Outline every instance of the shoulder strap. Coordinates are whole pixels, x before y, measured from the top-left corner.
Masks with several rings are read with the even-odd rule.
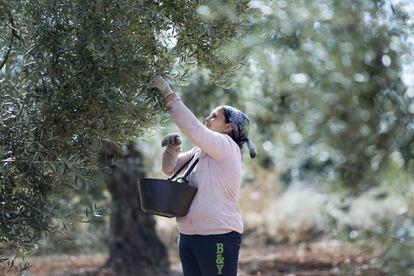
[[[191,162],[195,155],[195,153],[188,161],[184,163],[182,167],[177,170],[177,171],[172,177],[168,178],[168,180],[172,180],[181,173],[182,170]]]
[[[188,183],[188,179],[187,178],[192,171],[195,167],[197,164],[199,160],[198,157],[187,171],[185,174],[182,178],[184,181]]]

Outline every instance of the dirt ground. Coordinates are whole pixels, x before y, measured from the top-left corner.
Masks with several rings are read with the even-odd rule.
[[[282,275],[312,275],[316,276],[331,275],[385,275],[380,268],[376,266],[374,260],[377,253],[374,251],[370,253],[355,249],[355,247],[346,246],[337,241],[328,241],[326,240],[295,245],[275,245],[259,248],[253,248],[249,246],[242,247],[240,254],[239,271],[238,276],[254,275],[259,276]],[[30,269],[20,275],[29,276],[45,276],[54,275],[58,276],[93,275],[102,275],[96,271],[104,264],[107,256],[102,254],[95,255],[65,256],[58,256],[36,257],[31,259],[31,265]],[[171,275],[180,275],[181,268],[176,250],[170,252],[170,259],[172,266],[172,271]],[[0,268],[0,275],[8,275],[13,276],[19,274]]]

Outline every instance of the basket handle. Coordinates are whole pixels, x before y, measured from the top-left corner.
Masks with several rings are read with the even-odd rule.
[[[186,183],[188,183],[189,182],[187,178],[188,178],[189,175],[197,164],[199,160],[198,157],[191,166],[186,172],[184,176],[177,179],[178,182],[178,180],[182,180]]]
[[[191,162],[195,155],[195,153],[188,161],[184,163],[182,167],[177,170],[177,172],[171,177],[167,179],[172,181],[175,177],[179,175],[184,168]],[[193,169],[193,165],[190,171],[190,173],[192,169]]]

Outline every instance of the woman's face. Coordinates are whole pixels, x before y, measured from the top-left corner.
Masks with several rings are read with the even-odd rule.
[[[232,129],[230,123],[226,123],[225,121],[225,117],[223,107],[217,107],[217,108],[213,110],[211,114],[207,117],[205,119],[205,124],[207,128],[213,131],[221,133],[230,133]]]

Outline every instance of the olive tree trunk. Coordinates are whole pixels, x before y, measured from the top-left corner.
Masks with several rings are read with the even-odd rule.
[[[169,265],[167,250],[156,234],[154,216],[141,212],[140,205],[137,179],[144,176],[143,159],[143,155],[135,143],[131,143],[123,147],[110,143],[104,145],[100,158],[100,165],[104,174],[106,184],[112,196],[113,205],[110,225],[109,248],[109,257],[105,265],[105,269],[110,271],[117,275],[164,275],[168,273]]]

